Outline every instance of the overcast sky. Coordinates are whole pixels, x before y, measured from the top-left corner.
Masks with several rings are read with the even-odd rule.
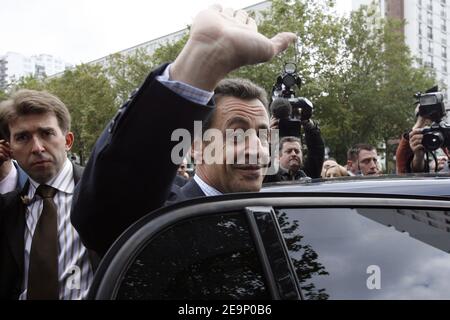
[[[214,3],[220,3],[223,7],[242,8],[261,2],[257,0],[164,0],[160,1],[148,0],[0,0],[0,55],[10,51],[17,52],[27,55],[46,53],[62,59],[73,64],[88,62],[184,28],[191,22],[196,13]],[[351,0],[337,0],[340,11],[348,10],[351,5]]]

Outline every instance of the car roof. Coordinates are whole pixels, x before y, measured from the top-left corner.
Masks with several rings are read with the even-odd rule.
[[[385,175],[374,177],[349,177],[325,180],[321,179],[306,179],[298,181],[264,184],[261,192],[290,192],[313,193],[317,192],[324,193],[356,193],[396,195],[438,196],[443,196],[450,197],[450,174],[422,174],[420,175],[399,176],[389,175]]]

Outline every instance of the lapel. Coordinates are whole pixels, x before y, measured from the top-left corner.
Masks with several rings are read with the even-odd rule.
[[[22,196],[27,194],[29,185],[28,180],[21,192],[15,192],[11,194],[10,203],[7,207],[7,211],[4,223],[6,236],[8,245],[21,274],[23,273],[24,255],[24,250],[25,246],[24,244],[25,218],[26,208],[21,199]]]
[[[77,185],[81,178],[84,170],[84,167],[82,167],[74,163],[72,163],[73,167],[73,173],[74,181],[75,185]]]
[[[24,255],[24,247],[25,249],[24,237],[26,222],[25,217],[26,207],[20,198],[28,193],[29,182],[28,179],[20,193],[18,192],[11,193],[8,197],[7,211],[4,222],[6,238],[10,249],[21,274],[23,273]],[[76,185],[81,178],[83,169],[84,168],[73,163],[74,173],[74,181]]]
[[[201,197],[205,197],[205,195],[204,193],[194,179],[191,179],[186,185],[181,188],[181,190],[183,194],[187,199]]]

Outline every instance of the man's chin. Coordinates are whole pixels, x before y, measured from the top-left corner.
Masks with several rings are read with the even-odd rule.
[[[259,192],[262,186],[263,178],[261,175],[258,179],[246,179],[242,177],[238,180],[233,182],[230,186],[230,192],[234,193],[245,192]]]

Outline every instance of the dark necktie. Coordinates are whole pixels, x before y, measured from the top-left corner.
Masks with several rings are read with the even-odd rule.
[[[55,204],[53,198],[57,191],[55,188],[45,185],[41,185],[36,189],[36,194],[40,196],[43,200],[43,209],[35,229],[31,246],[29,272],[28,276],[27,299],[40,299],[55,300],[59,299],[58,270],[58,250],[57,227],[57,209]]]

